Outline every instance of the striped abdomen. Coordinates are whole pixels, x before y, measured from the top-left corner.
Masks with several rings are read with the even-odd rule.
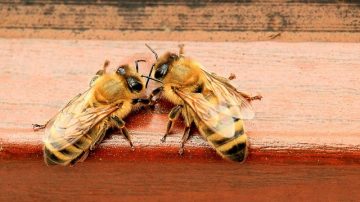
[[[84,160],[87,156],[89,152],[90,148],[100,141],[101,141],[105,134],[108,127],[106,125],[105,121],[102,121],[96,125],[90,130],[88,134],[85,134],[74,143],[64,148],[65,149],[58,150],[53,147],[52,143],[45,142],[44,151],[44,160],[46,164],[51,165],[69,165],[69,164],[73,165],[80,160]],[[50,136],[56,136],[55,132],[51,132]],[[51,131],[56,131],[55,129]]]
[[[225,137],[218,132],[214,131],[205,125],[202,121],[195,117],[195,123],[198,127],[200,134],[214,147],[218,154],[225,158],[233,161],[242,162],[246,159],[248,151],[247,150],[247,137],[245,133],[244,134],[243,121],[240,119],[234,119],[233,126],[235,129],[234,135],[229,138]]]

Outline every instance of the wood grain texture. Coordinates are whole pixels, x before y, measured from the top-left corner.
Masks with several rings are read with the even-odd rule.
[[[255,119],[245,123],[251,144],[249,161],[274,162],[287,162],[298,161],[312,163],[359,163],[360,151],[360,98],[360,55],[360,46],[355,43],[289,43],[267,42],[229,43],[185,42],[187,55],[198,60],[210,71],[226,76],[233,72],[238,76],[233,85],[252,93],[260,92],[264,98],[261,102],[254,102],[254,107],[257,115]],[[144,47],[144,41],[88,41],[21,39],[1,39],[0,60],[0,152],[0,158],[41,158],[41,142],[42,132],[32,132],[31,123],[43,123],[59,110],[70,98],[86,89],[92,76],[102,65],[105,59],[110,59],[112,69],[122,62],[142,58],[150,59],[149,51]],[[126,141],[120,136],[114,135],[103,143],[93,154],[97,158],[164,160],[179,159],[202,161],[222,161],[208,145],[198,136],[192,137],[186,147],[184,156],[180,157],[177,153],[183,126],[181,122],[177,123],[173,131],[174,135],[170,136],[165,144],[159,141],[165,131],[167,118],[171,105],[163,101],[154,111],[141,110],[130,115],[126,120],[127,126],[131,132],[136,148],[135,152],[131,151]],[[160,54],[168,50],[177,51],[177,42],[147,42]],[[151,61],[147,65],[143,65],[140,71],[146,75]]]
[[[0,201],[65,201],[69,200],[86,201],[219,201],[238,201],[243,200],[262,201],[357,201],[360,197],[358,189],[360,186],[359,165],[336,166],[322,165],[272,165],[248,163],[243,165],[226,163],[170,162],[151,162],[147,161],[125,162],[117,160],[93,160],[75,167],[46,167],[41,161],[8,161],[0,160]]]
[[[0,37],[18,37],[75,39],[145,40],[173,40],[228,41],[249,40],[253,41],[264,40],[299,41],[335,41],[360,42],[360,14],[359,3],[355,1],[334,1],[328,0],[302,1],[298,0],[292,1],[279,0],[265,1],[210,1],[206,0],[198,1],[166,1],[162,0],[152,1],[79,1],[75,0],[65,1],[34,0],[30,1],[0,1]]]

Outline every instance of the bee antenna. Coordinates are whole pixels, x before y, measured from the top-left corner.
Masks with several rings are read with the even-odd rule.
[[[156,60],[158,59],[158,54],[147,44],[144,45],[151,50],[151,53],[152,51],[155,56]]]
[[[184,47],[185,45],[184,44],[180,44],[178,45],[179,49],[179,56],[182,57],[184,56]]]
[[[164,83],[163,82],[157,79],[153,78],[152,78],[148,76],[141,75],[141,77],[144,77],[148,79],[148,81],[151,80],[153,80],[160,83]],[[146,87],[147,89],[147,85],[146,83]]]
[[[146,60],[145,60],[139,59],[141,60],[136,60],[135,62],[137,74],[139,72],[138,70],[139,66],[138,68],[138,62],[146,62]]]
[[[154,63],[151,68],[148,76],[146,77],[147,79],[146,83],[145,88],[147,88],[150,78],[151,80],[151,75],[154,67],[155,65]],[[144,77],[145,77],[145,76],[144,75]]]
[[[146,77],[147,79],[145,87],[147,88],[150,78],[151,80],[151,76],[154,66],[156,65],[154,64],[153,64],[149,73],[148,77]],[[149,48],[149,49],[154,55],[156,59],[157,61],[158,59],[158,54],[154,51],[156,50],[154,50],[147,44],[144,45],[148,48]]]
[[[109,66],[110,62],[109,60],[105,60],[103,67],[103,72],[105,73],[106,72],[106,68]]]

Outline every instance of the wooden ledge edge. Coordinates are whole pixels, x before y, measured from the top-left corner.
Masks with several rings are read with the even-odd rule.
[[[131,150],[128,144],[123,137],[117,136],[113,136],[109,139],[105,140],[98,148],[91,152],[89,159],[102,160],[102,159],[128,161],[157,161],[212,162],[228,162],[220,158],[213,149],[204,141],[198,136],[193,136],[185,147],[185,152],[182,156],[178,154],[179,142],[181,138],[181,134],[175,134],[168,138],[166,143],[161,143],[159,134],[154,134],[134,133],[133,140],[135,147],[134,151]],[[334,146],[324,145],[308,144],[307,146],[301,147],[292,145],[282,146],[284,143],[270,146],[266,146],[266,142],[260,143],[257,138],[251,137],[250,142],[249,155],[246,163],[254,162],[267,164],[278,163],[294,163],[317,164],[360,164],[360,148],[356,146],[332,145]],[[0,137],[0,159],[5,159],[9,160],[16,159],[31,159],[42,160],[42,143],[39,136],[29,139],[23,140],[9,135]]]

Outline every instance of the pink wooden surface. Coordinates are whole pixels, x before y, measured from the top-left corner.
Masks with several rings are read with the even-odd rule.
[[[195,58],[210,70],[224,76],[235,73],[237,77],[233,84],[249,92],[262,94],[264,98],[261,102],[253,102],[257,118],[245,124],[251,145],[249,161],[294,161],[344,163],[359,163],[360,151],[360,100],[360,55],[360,46],[355,43],[285,43],[269,42],[229,43],[185,42],[186,55]],[[0,39],[0,77],[1,81],[0,88],[0,157],[11,158],[18,156],[41,156],[41,142],[42,132],[32,132],[31,123],[43,123],[73,96],[87,88],[90,78],[101,66],[105,59],[109,59],[113,68],[128,58],[150,57],[149,52],[144,45],[145,41],[90,41],[23,39]],[[102,144],[100,149],[95,151],[93,155],[124,158],[170,158],[213,159],[221,161],[210,147],[198,136],[192,137],[186,146],[185,155],[181,158],[177,154],[182,128],[181,122],[176,125],[173,136],[169,136],[167,143],[160,143],[160,139],[165,131],[168,111],[172,105],[166,104],[157,107],[155,111],[140,111],[129,116],[126,120],[137,151],[131,152],[126,141],[120,136],[113,136]],[[177,42],[160,42],[146,41],[160,54],[167,50],[177,51]],[[148,67],[142,66],[141,71],[147,74]],[[147,151],[152,155],[146,156]]]

